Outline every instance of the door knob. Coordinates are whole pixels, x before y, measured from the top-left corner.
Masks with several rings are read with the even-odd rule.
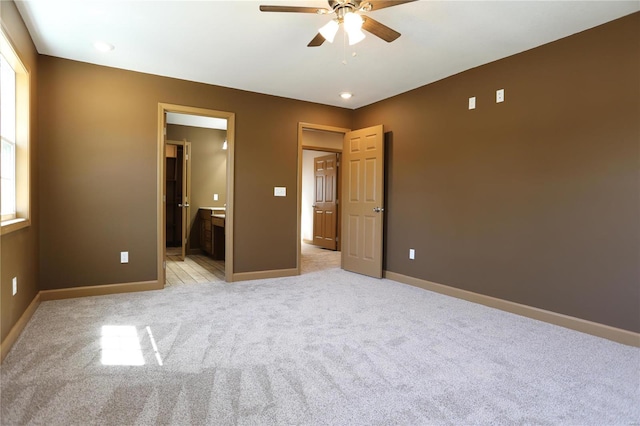
[[[374,212],[379,213],[384,211],[384,208],[376,207],[374,207],[373,210]]]

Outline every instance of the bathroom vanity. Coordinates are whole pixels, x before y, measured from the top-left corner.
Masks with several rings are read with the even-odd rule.
[[[199,207],[198,216],[200,224],[200,246],[203,251],[216,260],[224,260],[225,256],[225,207]]]

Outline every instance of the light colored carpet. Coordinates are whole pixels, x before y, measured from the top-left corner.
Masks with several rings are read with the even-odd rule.
[[[640,349],[627,346],[390,281],[372,279],[333,268],[296,277],[229,284],[217,283],[170,287],[161,291],[43,302],[1,367],[1,425],[86,425],[210,424],[215,425],[379,425],[470,424],[621,425],[640,424]],[[104,365],[115,353],[125,363],[143,365]]]
[[[301,270],[302,274],[337,268],[341,268],[341,252],[329,250],[317,247],[313,245],[305,243],[302,243],[301,250]]]

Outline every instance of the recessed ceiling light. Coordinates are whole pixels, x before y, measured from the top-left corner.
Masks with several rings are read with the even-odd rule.
[[[346,99],[344,100],[349,99],[353,96],[352,93],[346,92],[344,92],[340,94],[341,98]]]
[[[94,43],[95,50],[96,49],[101,52],[108,52],[114,50],[114,46],[106,42],[102,41],[98,41]]]

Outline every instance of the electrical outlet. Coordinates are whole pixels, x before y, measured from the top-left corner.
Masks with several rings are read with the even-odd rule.
[[[121,261],[121,263],[128,263],[129,261],[129,255],[128,251],[124,251],[120,253]]]
[[[218,201],[219,199],[219,194],[213,194],[213,199],[214,201]]]
[[[15,296],[17,293],[17,277],[13,277],[12,282],[12,294]]]
[[[414,260],[415,258],[415,249],[410,249],[409,252],[409,258],[410,260]]]

